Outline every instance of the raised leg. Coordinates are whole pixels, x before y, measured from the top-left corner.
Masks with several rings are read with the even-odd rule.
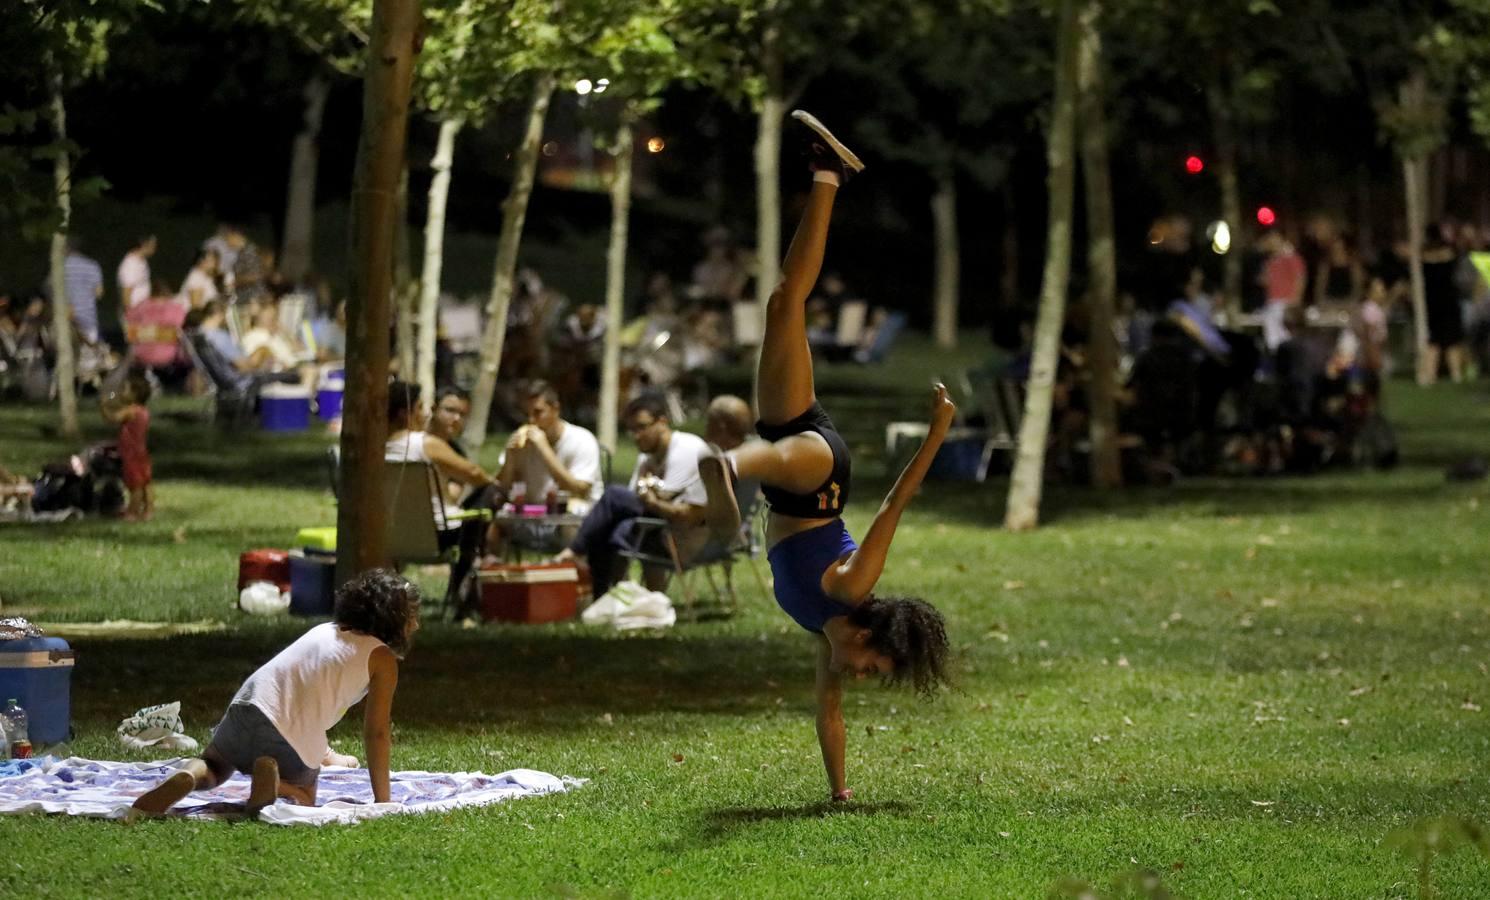
[[[769,425],[788,422],[807,410],[815,401],[812,361],[806,330],[806,302],[820,274],[837,185],[835,181],[815,179],[804,215],[798,225],[782,267],[781,280],[768,301],[756,381],[756,406],[762,421]]]

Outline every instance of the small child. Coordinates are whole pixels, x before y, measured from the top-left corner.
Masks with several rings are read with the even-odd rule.
[[[239,770],[251,773],[252,781],[247,810],[252,816],[281,796],[299,805],[314,805],[320,766],[340,761],[330,750],[326,734],[353,704],[365,697],[363,734],[365,751],[375,803],[390,801],[391,708],[398,677],[398,660],[404,656],[419,625],[420,594],[416,586],[389,570],[370,570],[336,591],[333,621],[315,626],[259,669],[240,687],[201,758],[187,760],[181,769],[135,801],[133,809],[144,815],[161,815],[193,790],[211,790]]]
[[[108,420],[121,426],[117,443],[123,467],[123,480],[130,495],[123,518],[130,521],[149,520],[153,514],[152,464],[148,447],[148,436],[150,416],[147,404],[152,392],[149,381],[143,371],[136,370],[130,372],[121,392],[106,399],[102,405],[102,412]]]

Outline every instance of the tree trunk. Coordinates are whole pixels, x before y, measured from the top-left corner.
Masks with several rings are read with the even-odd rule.
[[[755,148],[755,171],[757,183],[756,300],[763,324],[768,299],[777,286],[781,254],[780,161],[783,121],[785,113],[785,93],[778,27],[772,24],[767,30],[763,46],[766,89],[758,116],[758,133]]]
[[[615,452],[618,434],[617,421],[619,408],[620,338],[624,317],[624,286],[632,185],[633,147],[632,121],[629,111],[623,113],[616,137],[614,172],[610,193],[612,209],[610,240],[607,254],[606,307],[607,326],[606,330],[599,405],[597,412],[600,444]]]
[[[363,119],[352,198],[353,264],[347,311],[347,378],[341,439],[341,490],[338,514],[338,582],[345,582],[366,569],[386,565],[386,508],[382,480],[386,431],[389,315],[391,298],[397,187],[404,163],[407,120],[420,20],[419,0],[375,0],[364,78]]]
[[[1247,230],[1244,222],[1237,167],[1237,147],[1234,118],[1226,86],[1212,79],[1207,91],[1217,156],[1217,175],[1221,190],[1222,218],[1229,231],[1230,247],[1223,260],[1223,275],[1222,292],[1227,309],[1238,314],[1242,307],[1242,282]]]
[[[1063,323],[1070,268],[1072,215],[1075,171],[1073,157],[1077,84],[1077,25],[1074,0],[1063,0],[1059,25],[1052,118],[1048,143],[1049,212],[1046,257],[1029,381],[1014,470],[1007,502],[1005,525],[1011,530],[1034,529],[1038,524],[1054,382],[1059,359],[1059,338]]]
[[[287,193],[282,248],[279,264],[280,271],[292,283],[297,283],[313,268],[313,241],[315,200],[319,147],[318,142],[329,85],[319,70],[306,82],[303,93],[305,104],[302,130],[294,140]]]
[[[1093,486],[1101,490],[1122,486],[1122,477],[1117,410],[1117,347],[1112,325],[1116,300],[1116,256],[1105,102],[1105,76],[1099,27],[1100,5],[1094,2],[1082,12],[1079,61],[1081,144],[1088,232],[1089,312],[1087,357],[1090,371],[1089,408],[1090,471]]]
[[[436,339],[438,328],[438,306],[443,259],[443,245],[446,211],[456,139],[464,124],[464,119],[456,117],[441,120],[436,151],[431,163],[433,176],[429,190],[424,238],[424,248],[418,311],[418,330],[417,379],[423,397],[433,403],[435,386]]]
[[[1410,298],[1412,304],[1419,382],[1426,380],[1422,367],[1428,345],[1426,298],[1422,253],[1426,231],[1427,181],[1427,162],[1425,157],[1417,157],[1402,160],[1403,168],[1409,251]]]
[[[1000,302],[1007,308],[1017,307],[1019,303],[1019,244],[1015,190],[1013,181],[1009,180],[1002,189],[1004,212],[1004,219],[1001,237],[1001,246],[1002,270],[1000,274]]]
[[[478,451],[485,439],[502,354],[507,318],[514,282],[522,230],[536,172],[545,118],[555,83],[555,76],[550,72],[539,77],[530,103],[524,140],[517,153],[512,185],[503,206],[503,224],[498,246],[493,283],[486,310],[487,319],[483,334],[477,381],[472,394],[472,410],[464,437],[466,445],[474,453]]]
[[[395,218],[394,263],[394,295],[395,341],[398,363],[398,379],[410,382],[415,376],[415,345],[414,328],[415,306],[418,289],[412,275],[411,248],[407,217],[409,171],[406,159],[399,182]],[[426,404],[432,405],[433,396],[423,395]]]
[[[955,174],[950,168],[937,176],[937,187],[931,199],[934,228],[935,254],[934,287],[934,337],[938,348],[953,349],[957,346],[960,287],[960,252],[958,242]]]
[[[55,375],[58,395],[61,436],[71,441],[79,440],[81,434],[79,426],[73,334],[69,299],[66,292],[65,273],[66,245],[70,227],[71,208],[70,187],[70,162],[65,143],[67,139],[65,108],[61,75],[54,73],[52,77],[52,113],[54,130],[59,147],[54,159],[54,184],[59,223],[51,239],[50,254],[50,280],[52,299],[53,327],[56,354]]]

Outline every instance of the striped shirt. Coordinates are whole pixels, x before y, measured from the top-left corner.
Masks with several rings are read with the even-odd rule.
[[[64,265],[65,294],[78,330],[90,343],[99,339],[99,321],[97,302],[103,283],[100,265],[92,259],[77,253],[68,253]]]

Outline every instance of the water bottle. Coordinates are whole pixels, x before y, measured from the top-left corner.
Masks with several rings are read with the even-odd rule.
[[[32,757],[32,746],[29,740],[28,719],[26,711],[21,707],[16,699],[10,698],[4,713],[6,736],[12,759],[25,759]]]
[[[4,716],[0,714],[0,763],[11,758],[10,746],[7,734],[6,722]]]

